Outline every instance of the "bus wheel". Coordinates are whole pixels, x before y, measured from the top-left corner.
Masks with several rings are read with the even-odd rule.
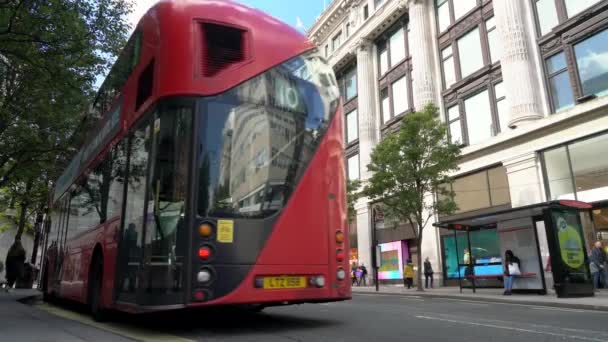
[[[47,268],[49,268],[45,265],[41,279],[41,283],[42,297],[43,301],[48,303],[52,302],[54,298],[53,297],[48,287],[48,273]]]
[[[89,305],[91,314],[94,320],[100,322],[107,320],[106,311],[101,306],[102,278],[103,280],[103,266],[101,258],[98,254],[94,259],[91,266],[91,270],[89,278]]]

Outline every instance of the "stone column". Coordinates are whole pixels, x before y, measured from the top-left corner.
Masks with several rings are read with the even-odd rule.
[[[545,197],[543,193],[542,176],[538,155],[535,151],[521,155],[502,161],[507,173],[512,208],[543,202]]]
[[[527,27],[525,8],[523,0],[493,0],[493,6],[498,30],[502,46],[502,53],[500,57],[503,79],[510,110],[509,126],[514,127],[543,117],[538,90],[540,86],[538,72],[535,67],[529,37],[530,28]]]
[[[375,105],[374,82],[375,82],[373,70],[373,46],[369,40],[362,38],[357,41],[355,46],[357,57],[358,110],[359,122],[359,145],[360,171],[361,179],[366,181],[370,176],[367,167],[371,160],[371,153],[376,143],[376,124]]]
[[[428,11],[427,4],[431,2],[424,0],[410,0],[409,7],[409,24],[410,32],[408,41],[411,56],[413,69],[412,73],[413,81],[413,97],[415,110],[421,110],[427,103],[436,101],[435,87],[434,82],[435,78],[433,57],[432,32],[428,15]]]
[[[359,265],[364,264],[368,270],[368,276],[371,280],[373,276],[372,257],[371,251],[373,242],[371,232],[371,217],[372,213],[366,199],[360,199],[355,205],[357,225],[357,246]]]

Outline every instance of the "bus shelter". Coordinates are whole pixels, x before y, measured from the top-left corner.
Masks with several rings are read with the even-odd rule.
[[[465,284],[469,284],[475,293],[479,280],[489,278],[502,279],[503,261],[506,250],[512,250],[521,262],[521,275],[515,278],[513,292],[546,294],[549,287],[553,286],[558,297],[577,297],[594,295],[581,219],[581,213],[591,209],[591,205],[580,201],[561,200],[536,204],[517,208],[498,210],[478,215],[455,215],[434,224],[435,227],[449,230],[454,236],[453,242],[457,257],[450,261],[451,272],[456,273],[461,293]],[[485,230],[496,230],[497,250],[489,254],[482,248],[476,247],[472,237]]]

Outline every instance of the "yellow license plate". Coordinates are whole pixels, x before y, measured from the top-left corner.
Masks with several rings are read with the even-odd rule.
[[[306,288],[306,277],[292,276],[280,276],[276,277],[264,277],[263,282],[263,289],[283,289],[302,288]]]

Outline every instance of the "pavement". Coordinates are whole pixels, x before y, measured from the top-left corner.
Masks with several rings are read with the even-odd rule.
[[[459,287],[439,287],[432,289],[427,289],[423,292],[419,292],[415,289],[407,289],[401,285],[392,285],[390,286],[380,286],[379,290],[377,293],[374,287],[366,286],[358,287],[353,287],[353,293],[376,293],[382,295],[397,295],[406,296],[410,295],[441,298],[462,299],[474,301],[483,301],[497,303],[532,305],[578,309],[608,311],[608,290],[601,290],[595,293],[595,297],[569,298],[558,298],[551,289],[547,295],[523,294],[515,294],[508,296],[503,296],[503,289],[477,289],[475,293],[470,289],[463,289],[461,293]]]
[[[231,309],[186,310],[144,315],[115,314],[111,323],[94,323],[82,307],[70,305],[51,305],[41,302],[37,292],[17,291],[10,294],[0,294],[0,340],[13,341],[181,341],[356,341],[402,341],[406,340],[463,342],[476,341],[608,341],[608,312],[603,311],[512,303],[500,303],[484,300],[470,300],[466,298],[449,298],[439,295],[421,295],[416,292],[404,294],[375,294],[372,288],[356,288],[352,301],[267,308],[261,314]]]
[[[66,342],[99,341],[112,341],[121,342],[134,341],[134,339],[126,338],[102,329],[98,329],[73,320],[63,318],[25,303],[32,300],[38,300],[40,292],[36,290],[13,289],[8,294],[4,289],[0,289],[0,341],[19,341],[46,342],[57,341]]]

